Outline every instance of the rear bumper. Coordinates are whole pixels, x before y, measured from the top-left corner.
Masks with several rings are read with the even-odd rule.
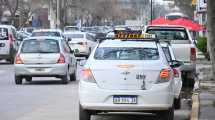
[[[182,71],[189,72],[193,72],[191,71],[195,72],[196,70],[196,64],[194,63],[189,63],[191,62],[187,63],[183,63],[185,64],[181,66],[180,69]]]
[[[9,59],[13,56],[12,55],[8,54],[0,54],[0,59]]]
[[[13,65],[15,66],[15,75],[26,76],[44,77],[58,76],[65,75],[67,71],[68,67],[68,65],[66,64],[57,64],[41,65],[32,65],[18,64]]]
[[[154,85],[150,90],[111,90],[103,89],[99,88],[96,84],[92,83],[89,83],[81,81],[79,85],[79,93],[80,103],[83,108],[89,110],[113,111],[128,111],[126,112],[133,111],[148,111],[165,110],[169,109],[172,105],[173,104],[174,94],[172,86],[171,88],[171,83],[166,83]],[[113,101],[113,96],[116,95],[136,95],[138,103],[136,104],[114,104]]]

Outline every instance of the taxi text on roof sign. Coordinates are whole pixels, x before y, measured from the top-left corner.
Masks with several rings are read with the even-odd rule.
[[[154,34],[142,33],[142,31],[128,31],[120,30],[116,30],[114,31],[115,35],[115,38],[118,39],[155,39],[156,37]]]

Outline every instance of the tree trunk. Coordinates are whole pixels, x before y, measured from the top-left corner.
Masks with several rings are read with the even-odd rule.
[[[207,14],[208,18],[207,23],[208,41],[210,45],[210,53],[212,64],[212,73],[214,79],[215,77],[215,21],[214,23],[215,17],[215,4],[214,0],[207,0]]]

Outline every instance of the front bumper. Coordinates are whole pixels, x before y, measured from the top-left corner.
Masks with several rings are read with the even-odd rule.
[[[64,64],[43,64],[45,65],[41,64],[37,65],[37,64],[28,65],[24,64],[16,64],[14,65],[15,67],[15,75],[26,76],[55,76],[60,75],[58,76],[64,75],[66,74],[68,67],[68,65]]]
[[[84,82],[85,81],[80,81],[79,88],[79,93],[80,103],[83,108],[88,110],[92,110],[113,111],[127,111],[125,112],[133,111],[137,111],[166,110],[172,107],[173,103],[174,95],[173,88],[171,87],[171,83],[167,83],[157,84],[153,86],[150,90],[112,90],[102,89],[97,86],[97,84]],[[116,95],[135,95],[139,98],[137,98],[138,103],[136,104],[114,104],[113,101],[113,96]]]

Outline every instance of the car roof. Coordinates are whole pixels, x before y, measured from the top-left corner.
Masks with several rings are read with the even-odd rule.
[[[59,37],[45,36],[38,36],[36,37],[29,37],[23,40],[27,40],[38,39],[51,39],[58,40],[59,41],[64,39]]]
[[[14,26],[10,25],[0,25],[0,27],[9,28],[16,28]]]
[[[36,29],[38,30],[34,30],[33,32],[63,32],[59,29]]]
[[[179,25],[148,25],[147,28],[150,27],[148,28],[152,27],[163,28],[176,28],[181,29],[185,29],[187,28]]]
[[[68,32],[64,32],[64,34],[86,34],[88,32],[76,31],[66,31]]]
[[[99,47],[142,47],[153,48],[157,48],[157,45],[155,41],[132,41],[130,40],[124,41],[117,39],[113,39],[115,40],[106,40],[99,44]]]

